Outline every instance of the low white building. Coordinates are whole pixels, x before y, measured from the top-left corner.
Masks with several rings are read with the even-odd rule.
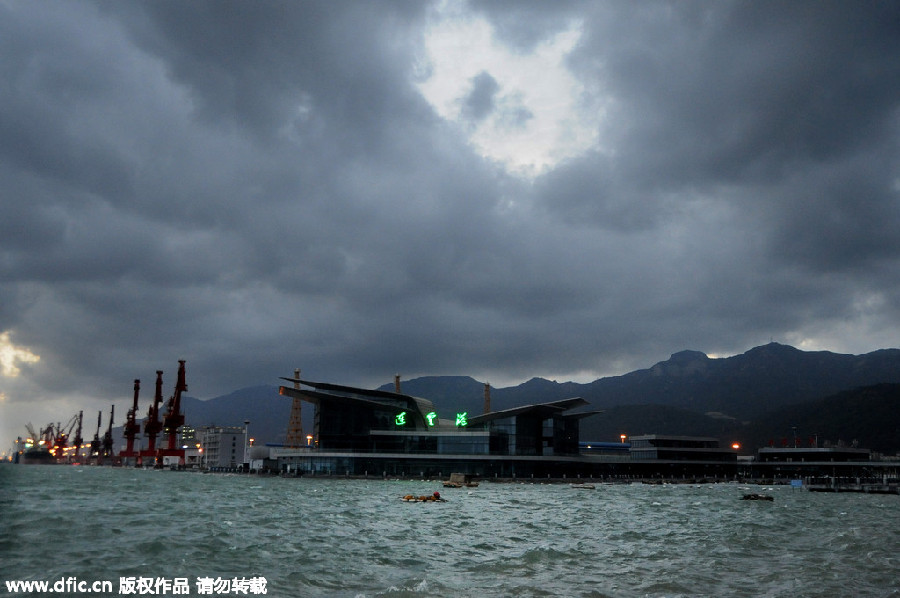
[[[208,469],[231,469],[243,467],[245,461],[245,454],[247,446],[247,427],[231,427],[209,426],[199,430],[200,442],[200,447],[202,451],[202,467]]]

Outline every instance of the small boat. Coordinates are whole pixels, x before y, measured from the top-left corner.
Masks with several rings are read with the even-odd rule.
[[[742,498],[742,500],[749,500],[770,501],[774,501],[774,497],[770,495],[767,495],[755,493],[745,494]]]
[[[452,473],[448,481],[443,482],[443,487],[448,488],[478,487],[479,483],[473,480],[471,475],[459,473]]]
[[[571,488],[576,489],[586,489],[591,490],[595,489],[595,485],[591,484],[571,484]]]
[[[422,495],[418,496],[409,494],[402,497],[400,499],[405,502],[448,502],[441,497],[439,492],[435,492],[431,495]]]

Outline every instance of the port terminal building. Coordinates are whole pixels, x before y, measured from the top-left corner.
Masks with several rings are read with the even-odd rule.
[[[489,387],[485,385],[485,411],[479,414],[440,411],[430,400],[401,393],[398,379],[394,391],[372,390],[306,380],[296,376],[279,388],[279,394],[314,404],[314,420],[302,446],[255,447],[251,454],[251,469],[301,475],[389,477],[447,477],[454,472],[485,479],[498,478],[708,478],[712,479],[765,478],[820,473],[815,463],[800,460],[827,455],[832,471],[856,472],[865,467],[884,468],[868,460],[868,452],[817,451],[815,455],[764,450],[742,463],[737,446],[721,447],[717,438],[651,434],[622,438],[622,443],[581,441],[579,422],[603,412],[590,409],[588,402],[579,397],[532,404],[496,411],[489,409]],[[896,462],[885,471],[896,476]],[[866,461],[835,461],[854,457]]]
[[[279,387],[280,394],[310,402],[315,406],[312,432],[308,446],[282,449],[273,453],[281,470],[318,474],[409,476],[445,476],[457,472],[484,477],[521,477],[571,474],[574,478],[585,468],[587,458],[580,452],[579,421],[599,412],[586,410],[588,402],[578,397],[477,414],[465,412],[440,412],[430,400],[397,392],[364,389],[285,377],[292,385]]]
[[[689,476],[732,477],[736,472],[737,454],[733,449],[721,449],[716,438],[651,435],[632,437],[628,443],[584,442],[580,440],[580,421],[602,412],[590,409],[586,400],[576,397],[495,411],[489,410],[489,388],[486,384],[485,412],[477,415],[464,412],[440,412],[430,400],[401,393],[397,379],[394,391],[364,389],[294,378],[282,378],[292,384],[279,387],[279,394],[314,404],[314,420],[305,447],[271,447],[268,454],[256,453],[256,465],[290,474],[410,477],[447,477],[452,471],[482,478],[593,478],[635,476]]]

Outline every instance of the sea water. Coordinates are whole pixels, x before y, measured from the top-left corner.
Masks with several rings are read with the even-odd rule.
[[[282,597],[533,596],[597,597],[672,596],[900,596],[900,497],[894,495],[824,494],[782,486],[597,484],[593,491],[558,484],[482,482],[479,488],[444,489],[439,481],[359,480],[209,474],[99,467],[0,465],[0,597],[40,595],[33,592],[10,592],[4,584],[10,580],[111,582],[112,591],[90,595],[262,595]],[[405,494],[429,494],[438,490],[447,502],[413,503],[400,500]],[[748,492],[772,494],[773,502],[740,500]],[[181,580],[182,586],[135,584],[138,580]],[[228,581],[217,594],[207,580]]]

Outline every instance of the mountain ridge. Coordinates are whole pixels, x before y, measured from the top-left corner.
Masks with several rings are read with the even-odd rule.
[[[617,440],[620,433],[687,433],[727,437],[769,418],[771,413],[877,384],[900,384],[900,349],[881,349],[858,356],[821,351],[809,352],[772,342],[731,357],[711,358],[701,351],[685,350],[671,354],[670,358],[646,368],[581,384],[533,378],[516,386],[491,389],[491,406],[494,411],[579,396],[590,402],[589,410],[605,409],[608,413],[581,420],[582,439],[595,440]],[[249,419],[251,434],[263,442],[278,443],[284,440],[290,413],[291,399],[279,395],[275,384],[244,388],[206,401],[184,398],[186,418],[193,426],[214,425],[240,426]],[[439,411],[483,412],[484,383],[469,376],[426,376],[401,381],[401,392],[430,399]],[[305,429],[311,428],[313,408],[304,402]],[[379,387],[392,392],[393,382]],[[647,427],[656,421],[656,429]]]

